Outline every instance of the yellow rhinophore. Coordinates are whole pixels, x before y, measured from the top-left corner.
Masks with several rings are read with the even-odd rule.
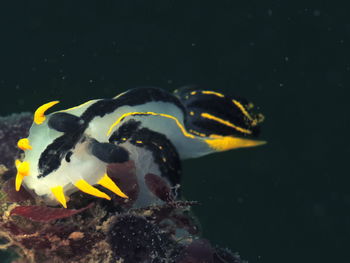
[[[64,208],[67,208],[65,195],[64,194],[63,187],[61,186],[55,186],[57,187],[52,187],[51,190],[53,194],[59,203],[61,203]]]
[[[76,187],[83,192],[84,192],[91,195],[98,197],[108,199],[106,200],[111,200],[111,198],[106,194],[102,192],[88,183],[88,182],[83,179],[79,179],[75,184]]]
[[[255,140],[249,139],[241,138],[230,136],[229,136],[210,135],[210,139],[206,139],[205,142],[212,148],[218,151],[224,151],[237,148],[250,147],[258,146],[261,145],[266,144],[266,141]]]
[[[32,146],[30,144],[29,139],[25,138],[20,139],[17,143],[18,148],[19,148],[23,150],[32,150]]]
[[[45,114],[45,113],[48,109],[52,107],[58,103],[60,102],[58,101],[53,101],[48,103],[47,103],[41,106],[35,111],[34,116],[34,122],[38,125],[42,124],[45,120],[46,119]]]
[[[129,197],[120,190],[120,189],[114,182],[106,173],[99,181],[98,184],[104,187],[113,192],[117,195],[123,198],[127,198]]]
[[[15,163],[17,169],[17,173],[15,183],[15,187],[16,191],[19,191],[24,177],[29,175],[30,167],[29,162],[26,161],[22,162],[20,160],[16,160]]]

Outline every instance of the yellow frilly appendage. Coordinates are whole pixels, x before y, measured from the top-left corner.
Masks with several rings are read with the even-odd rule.
[[[255,140],[242,138],[235,137],[229,136],[224,136],[212,135],[211,134],[210,139],[205,140],[206,142],[209,146],[217,151],[224,151],[237,148],[253,147],[262,145],[266,144],[266,141]]]
[[[52,107],[58,103],[60,102],[58,101],[53,101],[48,103],[47,103],[41,106],[35,111],[34,116],[34,122],[38,125],[42,124],[45,120],[46,119],[45,114],[45,113],[48,109]]]
[[[114,182],[106,173],[99,181],[98,184],[106,188],[114,193],[119,196],[123,198],[127,198],[129,197],[120,190],[120,189]]]
[[[28,176],[30,171],[30,167],[29,162],[24,161],[24,162],[19,161],[21,160],[16,160],[15,164],[17,169],[17,173],[15,183],[15,187],[16,191],[19,191],[23,180],[25,176]]]
[[[110,196],[107,195],[91,185],[86,181],[83,179],[79,179],[75,184],[76,187],[83,192],[97,197],[104,198],[108,200],[111,200]],[[108,189],[118,195],[124,198],[128,198],[128,196],[123,193],[119,188],[107,174],[106,174],[100,179],[101,180],[97,183],[104,187]],[[64,194],[64,191],[62,186],[57,186],[50,189],[52,193],[58,202],[65,208],[67,208],[67,200]]]
[[[32,146],[30,144],[29,139],[25,138],[20,139],[17,143],[18,148],[19,148],[25,151],[26,150],[32,150]]]
[[[83,179],[79,179],[75,184],[76,187],[83,192],[84,192],[91,195],[98,197],[108,199],[106,200],[111,200],[111,198],[106,194],[102,192],[88,183],[88,182]]]
[[[68,208],[67,207],[66,201],[67,202],[64,194],[63,187],[61,186],[55,186],[57,187],[52,187],[51,190],[53,194],[59,203],[61,203],[64,208]]]

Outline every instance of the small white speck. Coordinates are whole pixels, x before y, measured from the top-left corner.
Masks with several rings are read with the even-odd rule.
[[[44,58],[44,62],[48,62],[48,59],[46,58]]]
[[[63,57],[66,55],[64,54],[60,55]]]
[[[62,76],[61,79],[64,80],[66,79],[66,76]]]
[[[191,43],[192,48],[193,47],[196,46],[196,43]]]
[[[91,79],[90,78],[89,83],[93,83],[93,80]]]
[[[169,84],[172,84],[173,82],[173,80],[169,80],[171,79],[167,80],[168,85]]]
[[[288,62],[289,61],[289,57],[285,57],[285,61]]]
[[[16,90],[19,90],[20,89],[20,85],[18,83],[15,87]]]
[[[272,16],[272,9],[268,9],[267,14],[268,12],[268,16]]]
[[[285,85],[282,83],[280,83],[279,86],[282,87]]]

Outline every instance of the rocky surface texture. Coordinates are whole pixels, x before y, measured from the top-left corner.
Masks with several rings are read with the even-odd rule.
[[[14,188],[14,181],[15,173],[14,160],[21,157],[21,151],[17,149],[16,143],[19,138],[26,137],[32,121],[31,114],[19,114],[0,119],[0,194],[0,237],[4,242],[0,245],[0,249],[13,250],[19,255],[13,262],[21,263],[28,262],[42,263],[47,262],[90,262],[159,263],[163,262],[186,263],[243,263],[239,256],[226,249],[213,247],[208,240],[201,238],[198,229],[198,224],[191,213],[190,208],[198,203],[191,201],[182,201],[171,198],[163,198],[171,195],[170,190],[151,176],[148,184],[151,191],[164,201],[164,204],[140,208],[133,208],[132,203],[138,196],[138,188],[132,162],[110,165],[108,169],[113,178],[125,191],[130,198],[126,201],[115,196],[111,201],[93,198],[81,192],[73,194],[70,201],[69,209],[46,206],[38,197],[33,197],[22,187],[18,193]]]

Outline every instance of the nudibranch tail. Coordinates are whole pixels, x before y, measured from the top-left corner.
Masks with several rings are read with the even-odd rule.
[[[24,177],[29,175],[30,167],[29,162],[23,161],[25,162],[22,162],[18,160],[16,160],[15,164],[17,169],[17,173],[16,177],[15,184],[16,191],[19,191]]]
[[[94,196],[107,199],[107,200],[111,200],[111,198],[106,194],[102,192],[88,183],[88,182],[83,179],[81,179],[75,183],[75,186],[81,191]]]
[[[58,101],[53,101],[48,103],[47,103],[41,106],[35,111],[34,116],[34,122],[38,125],[42,124],[45,120],[46,119],[45,114],[45,113],[48,109],[52,107],[58,103],[60,102]]]
[[[266,144],[266,141],[248,139],[244,138],[240,138],[228,136],[225,136],[211,135],[209,139],[206,139],[206,143],[211,147],[217,151],[224,151],[232,149],[249,147],[253,147],[262,145]]]
[[[67,208],[66,199],[65,195],[64,194],[63,187],[61,186],[55,186],[57,187],[53,187],[52,186],[51,191],[55,197],[58,202],[65,208]]]
[[[120,189],[114,182],[106,173],[97,183],[111,191],[117,195],[123,198],[127,198],[129,197],[120,190]]]
[[[32,146],[31,146],[28,138],[24,138],[20,139],[17,143],[18,148],[19,148],[25,151],[26,150],[32,150]]]

